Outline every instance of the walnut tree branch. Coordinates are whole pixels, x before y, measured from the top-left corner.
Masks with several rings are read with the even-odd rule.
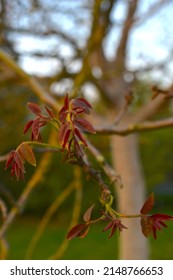
[[[133,123],[129,125],[122,127],[124,126],[118,127],[111,126],[101,127],[95,127],[95,130],[97,134],[108,135],[120,135],[125,136],[129,134],[143,132],[159,129],[163,129],[165,128],[172,127],[173,125],[173,118],[168,118],[168,119],[156,121],[151,121],[140,123]]]

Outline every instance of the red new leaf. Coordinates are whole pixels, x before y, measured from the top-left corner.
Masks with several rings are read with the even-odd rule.
[[[43,119],[39,117],[38,117],[33,121],[32,128],[32,132],[35,140],[39,140],[40,138],[40,128],[44,126],[48,123],[49,120],[47,119]]]
[[[25,169],[24,165],[25,161],[27,161],[32,165],[36,166],[36,162],[35,157],[32,150],[28,144],[24,142],[25,143],[20,144],[16,150],[11,151],[7,159],[5,170],[6,169],[11,165],[11,177],[15,175],[17,179],[24,179]]]
[[[87,147],[87,143],[80,130],[82,130],[91,133],[95,133],[94,129],[90,123],[86,120],[82,118],[80,118],[80,114],[83,113],[89,113],[91,109],[91,104],[90,106],[89,102],[82,98],[72,99],[74,100],[69,100],[68,95],[66,95],[64,101],[64,105],[61,109],[59,113],[60,126],[59,133],[59,139],[63,149],[62,148],[63,151],[66,146],[69,155],[72,151],[72,155],[73,154],[80,158],[83,154],[83,145]]]
[[[24,128],[24,134],[27,132],[32,125],[33,124],[33,120],[31,120],[27,122]]]
[[[152,209],[154,205],[154,193],[151,193],[149,197],[148,197],[140,211],[141,213],[141,214],[145,215],[149,213]]]
[[[81,231],[79,235],[77,236],[81,238],[82,238],[86,237],[89,231],[90,227],[91,226],[87,225],[86,226],[83,231]]]
[[[17,180],[22,179],[24,179],[24,173],[15,162],[12,166],[11,173],[11,177],[15,175],[17,179]]]
[[[173,220],[173,216],[172,216],[165,214],[154,214],[150,216],[145,216],[141,217],[141,224],[142,232],[146,238],[147,237],[152,233],[155,240],[157,236],[156,235],[157,231],[161,231],[163,226],[164,227],[166,228],[167,226],[164,222],[164,221],[168,221]]]
[[[63,145],[63,149],[64,149],[69,139],[71,131],[71,129],[68,129],[64,135]]]
[[[85,106],[91,109],[92,109],[92,106],[91,105],[86,99],[82,98],[79,98],[75,99],[79,102],[80,102]]]
[[[25,170],[24,165],[24,163],[21,157],[17,151],[11,151],[7,160],[5,169],[7,169],[11,164],[11,177],[15,175],[18,181],[18,179],[23,179],[24,177]]]
[[[85,229],[87,229],[87,234],[88,232],[88,225],[84,224],[79,224],[75,226],[68,232],[67,237],[67,239],[71,240],[72,239],[76,237],[84,237],[83,233],[84,235],[84,232],[86,237],[86,234]]]
[[[88,113],[86,114],[90,114],[90,111],[92,108],[91,104],[89,102],[82,98],[79,98],[71,100],[72,109],[76,111],[77,111],[78,115],[79,114],[83,112]]]
[[[78,129],[75,127],[74,132],[75,134],[86,147],[87,145],[87,143],[85,139]]]
[[[82,118],[76,118],[74,121],[74,125],[80,129],[85,131],[91,133],[95,134],[95,131],[92,125],[86,120]]]
[[[40,132],[39,133],[40,125],[40,117],[37,117],[33,122],[32,127],[32,131],[34,138],[34,139],[38,140]]]
[[[14,160],[16,164],[16,165],[20,170],[21,168],[22,173],[23,172],[24,174],[25,170],[24,166],[23,161],[19,153],[16,151],[14,154]]]
[[[126,229],[128,228],[124,226],[119,219],[111,219],[110,221],[103,230],[103,232],[108,231],[106,230],[111,229],[108,238],[111,238],[114,234],[118,228],[119,232],[120,232],[124,229]]]
[[[60,127],[59,132],[59,140],[62,144],[64,142],[64,138],[67,131],[68,130],[70,129],[70,123],[68,122],[63,123]]]
[[[46,106],[45,107],[45,108],[47,112],[51,118],[55,118],[54,117],[53,111]]]
[[[68,110],[69,108],[69,98],[67,93],[64,99],[64,106],[65,110]]]
[[[28,106],[29,110],[34,114],[36,115],[40,115],[41,114],[41,110],[39,106],[35,103],[30,103],[29,101]]]
[[[5,164],[5,169],[7,169],[10,165],[14,159],[15,150],[12,150],[9,154],[7,158],[6,165]]]
[[[66,95],[64,101],[64,105],[59,112],[59,116],[60,122],[64,122],[66,119],[68,112],[69,108],[69,104],[70,102],[68,96],[69,95]]]

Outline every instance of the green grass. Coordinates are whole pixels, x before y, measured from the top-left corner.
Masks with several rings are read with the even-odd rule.
[[[67,250],[63,256],[63,259],[79,259],[83,260],[88,259],[113,259],[117,258],[117,242],[114,241],[119,237],[108,240],[107,235],[109,233],[102,233],[102,227],[98,226],[91,228],[91,229],[88,235],[85,239],[75,239],[70,241],[69,245]],[[36,229],[37,225],[36,220],[27,220],[19,219],[13,225],[10,229],[7,235],[7,239],[9,244],[9,259],[25,259],[26,250]],[[66,228],[61,228],[57,225],[52,223],[46,230],[42,237],[39,241],[33,256],[33,259],[46,259],[56,251],[66,236],[67,232]]]
[[[62,259],[75,260],[97,259],[103,260],[109,259],[109,260],[118,258],[118,234],[110,239],[107,238],[108,232],[102,234],[102,228],[99,224],[91,229],[88,235],[85,239],[74,239],[69,242],[68,248],[62,258]],[[37,221],[32,219],[28,219],[24,220],[23,218],[17,220],[12,226],[9,231],[7,235],[7,239],[9,244],[9,259],[25,259],[26,250],[36,229],[37,225]],[[50,255],[54,254],[62,242],[66,235],[66,228],[61,227],[55,223],[51,223],[40,240],[34,252],[33,259],[47,259]],[[151,251],[151,259],[173,259],[173,223],[169,221],[168,225],[168,229],[158,233],[158,239],[154,240],[150,237]]]
[[[160,232],[156,235],[159,237],[155,240],[152,239],[151,246],[151,259],[169,260],[173,260],[173,221],[172,223],[171,221],[167,223],[168,229],[162,231],[164,232]]]

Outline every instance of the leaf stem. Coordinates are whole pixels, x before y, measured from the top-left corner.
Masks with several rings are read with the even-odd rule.
[[[142,214],[140,213],[138,214],[128,215],[120,213],[113,209],[111,207],[109,204],[106,204],[106,208],[109,213],[112,214],[113,214],[119,217],[124,218],[137,218],[142,217]]]
[[[17,148],[16,151],[20,146],[21,145],[24,143],[25,143],[32,146],[36,146],[49,148],[54,149],[60,151],[61,150],[60,146],[54,146],[47,143],[38,142],[34,141],[24,141],[26,142],[22,142]]]

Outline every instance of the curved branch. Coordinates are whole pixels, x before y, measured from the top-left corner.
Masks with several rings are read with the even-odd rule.
[[[37,82],[37,80],[32,77],[31,77],[19,67],[13,59],[7,54],[4,51],[0,50],[0,60],[1,60],[17,74],[22,80],[26,82],[26,83],[31,89],[40,99],[41,100],[49,105],[55,109],[58,110],[60,109],[59,105],[53,97],[45,91],[43,87]]]
[[[36,246],[44,231],[49,222],[53,215],[64,201],[71,193],[74,189],[74,182],[72,182],[55,200],[47,210],[45,214],[39,223],[35,234],[32,239],[30,244],[27,250],[26,257],[24,258],[28,259],[31,259],[34,249]]]
[[[76,189],[74,205],[72,216],[72,218],[71,222],[69,226],[69,230],[76,224],[77,224],[81,210],[82,198],[82,187],[80,177],[80,170],[81,169],[77,168],[75,173],[76,178],[75,179],[75,189]],[[48,258],[51,259],[56,260],[61,259],[61,258],[68,246],[70,240],[69,240],[65,237],[61,245],[53,255]]]

